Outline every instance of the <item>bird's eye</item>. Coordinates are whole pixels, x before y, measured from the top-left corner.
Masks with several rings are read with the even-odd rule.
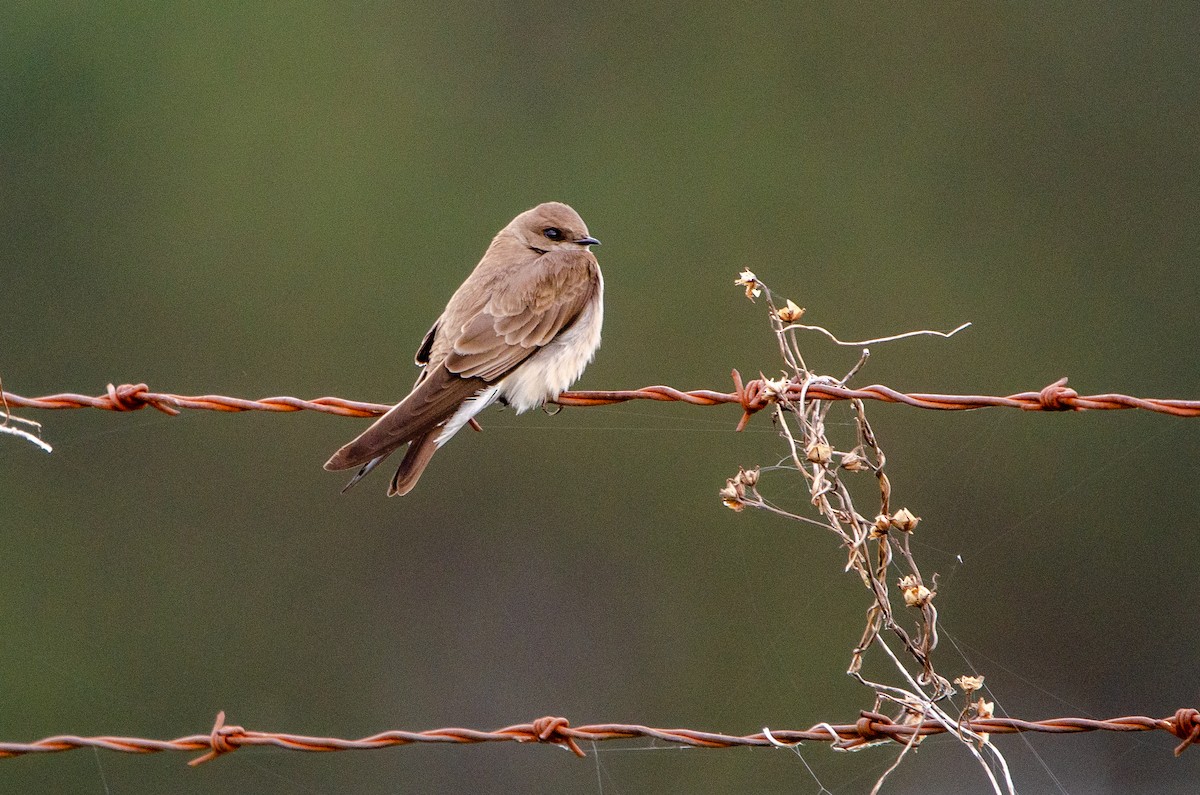
[[[563,239],[563,233],[559,228],[551,227],[543,230],[544,236],[549,239],[555,241]]]

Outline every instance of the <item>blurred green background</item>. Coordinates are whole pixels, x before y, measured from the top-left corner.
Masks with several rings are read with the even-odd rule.
[[[15,394],[99,393],[110,380],[181,393],[399,400],[415,376],[410,357],[433,319],[502,224],[549,198],[573,203],[598,238],[607,282],[605,343],[581,388],[731,388],[729,370],[772,373],[781,367],[763,312],[731,284],[746,266],[845,339],[975,322],[962,336],[878,346],[859,381],[909,390],[1009,394],[1069,375],[1078,390],[1197,399],[1200,154],[1200,9],[1194,4],[459,4],[259,5],[14,3],[0,24],[0,377]],[[868,602],[830,535],[768,515],[724,510],[715,492],[739,465],[773,464],[785,453],[765,414],[736,436],[737,409],[643,403],[518,417],[494,410],[440,453],[412,496],[388,500],[379,474],[346,496],[319,464],[365,422],[317,415],[33,412],[55,454],[0,437],[1,740],[25,741],[60,733],[172,737],[206,731],[218,709],[247,728],[354,737],[394,728],[497,727],[553,713],[579,723],[620,721],[741,733],[853,720],[872,699],[843,674]],[[888,458],[896,501],[921,515],[919,561],[941,577],[942,673],[984,672],[1001,713],[1020,717],[1166,715],[1200,700],[1196,496],[1200,424],[1138,413],[1030,414],[1006,410],[943,414],[878,404],[868,408]],[[866,792],[899,751],[670,751],[632,743],[604,745],[583,762],[552,747],[426,747],[321,756],[248,749],[195,770],[179,754],[142,757],[87,751],[0,761],[0,790],[74,792]],[[1173,759],[1168,735],[1000,738],[1022,792],[1191,792],[1200,778],[1200,752]],[[947,740],[928,742],[890,778],[887,792],[984,792],[987,781],[966,752]],[[806,337],[810,365],[841,374],[857,354]],[[763,480],[765,493],[802,509],[800,479],[779,473]],[[839,407],[834,436],[851,432]]]

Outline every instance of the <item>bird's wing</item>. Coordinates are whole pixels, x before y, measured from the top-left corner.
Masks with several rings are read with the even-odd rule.
[[[433,325],[427,333],[424,338],[414,357],[414,363],[421,366],[427,365],[429,363],[432,350],[440,322],[440,318]]]
[[[464,378],[479,378],[489,382],[498,381],[531,355],[572,325],[600,289],[599,269],[594,256],[586,250],[556,250],[539,257],[534,266],[498,282],[483,307],[472,315],[457,329],[441,328],[441,333],[452,334],[451,347],[443,362],[445,369]]]

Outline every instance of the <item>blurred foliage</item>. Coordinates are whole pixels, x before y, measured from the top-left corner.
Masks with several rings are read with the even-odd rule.
[[[0,369],[6,388],[26,396],[137,380],[175,392],[397,399],[412,381],[411,352],[496,230],[518,212],[547,198],[572,202],[599,238],[608,291],[605,344],[581,387],[730,387],[729,368],[770,373],[780,365],[763,315],[730,283],[745,266],[810,310],[807,319],[852,338],[975,321],[964,336],[880,346],[860,379],[914,391],[1016,392],[1068,375],[1079,390],[1196,398],[1200,166],[1199,13],[1194,3],[561,5],[556,3],[308,4],[13,3],[0,24]],[[345,497],[319,464],[362,423],[328,417],[39,413],[54,455],[0,438],[0,511],[4,524],[0,737],[18,741],[62,732],[173,736],[206,730],[218,708],[246,727],[355,737],[388,728],[495,727],[547,714],[745,732],[854,718],[869,696],[842,675],[866,607],[829,536],[721,507],[715,492],[738,465],[771,464],[784,454],[764,415],[735,437],[736,410],[645,404],[520,417],[495,412],[441,453],[412,497],[386,501],[380,476]],[[934,414],[896,407],[872,407],[899,500],[922,515],[923,566],[942,574],[943,671],[982,670],[1002,708],[1021,716],[1165,714],[1196,702],[1200,633],[1181,583],[1195,576],[1196,423],[1131,415]],[[176,758],[73,754],[0,762],[4,789],[55,791],[817,791],[802,762],[787,752],[612,753],[584,763],[551,750],[515,746],[307,756],[246,751],[193,771]],[[1173,760],[1164,739],[1068,738],[1005,741],[1024,791],[1067,790],[1185,792],[1200,774],[1195,757]],[[890,792],[980,791],[985,783],[961,749],[930,742],[892,778]],[[805,747],[804,758],[832,791],[866,791],[895,751],[845,756]],[[857,356],[813,337],[810,364],[841,373]],[[800,508],[799,482],[778,474],[769,486]]]

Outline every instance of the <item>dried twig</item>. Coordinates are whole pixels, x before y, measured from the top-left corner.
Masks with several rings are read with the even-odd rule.
[[[0,434],[5,434],[15,436],[26,440],[48,453],[52,452],[52,446],[33,434],[8,424],[9,420],[33,425],[40,429],[40,424],[31,422],[18,417],[0,413],[0,417],[4,421],[0,426]]]
[[[0,433],[22,438],[48,453],[52,452],[52,447],[37,436],[20,428],[13,427],[11,423],[16,422],[33,428],[40,433],[42,425],[34,421],[21,418],[12,415],[9,407],[7,395],[4,391],[2,379],[0,379],[0,405],[3,409],[0,413]]]
[[[803,311],[790,300],[779,309],[769,289],[748,270],[736,282],[745,286],[751,300],[765,292],[771,326],[788,372],[783,380],[762,379],[761,394],[772,405],[772,415],[795,471],[803,477],[810,503],[847,552],[846,571],[856,573],[871,596],[865,630],[852,653],[848,674],[875,692],[875,712],[884,701],[900,708],[894,721],[919,727],[931,722],[956,735],[980,764],[995,793],[1015,792],[1005,761],[995,746],[986,747],[1003,774],[1003,787],[982,754],[982,738],[939,704],[955,693],[950,681],[935,670],[931,655],[937,644],[936,582],[926,582],[912,554],[909,541],[921,519],[904,507],[893,511],[891,485],[885,473],[886,457],[866,416],[864,401],[853,396],[849,401],[856,434],[851,446],[840,451],[827,435],[826,418],[833,404],[814,395],[817,388],[843,388],[866,362],[866,351],[852,370],[840,378],[817,374],[807,369],[793,331],[811,327],[838,341],[825,329],[793,323]],[[759,491],[761,471],[740,469],[719,493],[726,506],[739,511],[747,507],[760,508],[791,519],[796,517],[773,506]],[[865,653],[874,645],[882,649],[908,685],[903,687],[867,680],[861,673]],[[877,482],[879,506],[872,519],[857,509],[846,477],[855,473],[871,473]],[[905,608],[919,612],[910,630],[897,613],[888,579],[896,575]],[[920,671],[915,677],[888,644],[884,631],[896,639]],[[877,790],[919,738],[915,733],[894,764],[876,781]],[[903,339],[921,331],[884,338],[875,342]]]
[[[860,341],[843,341],[839,339],[831,332],[821,326],[798,324],[791,324],[785,327],[783,331],[802,330],[808,330],[820,332],[826,336],[838,346],[859,347],[868,345],[885,343],[918,336],[933,336],[948,338],[971,326],[969,321],[948,332],[944,332],[932,330],[917,330],[889,336]]]

